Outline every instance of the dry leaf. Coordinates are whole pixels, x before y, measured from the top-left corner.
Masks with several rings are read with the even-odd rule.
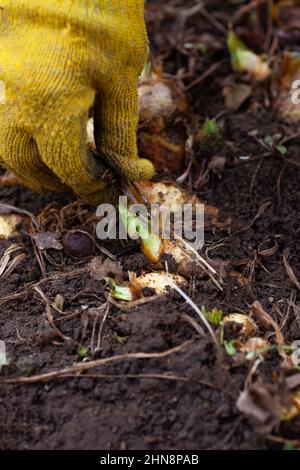
[[[89,268],[91,277],[96,280],[102,280],[108,276],[113,276],[117,280],[122,280],[123,276],[123,271],[121,265],[117,262],[114,261],[107,257],[103,262],[103,259],[99,257],[94,257],[89,264]]]
[[[62,244],[58,241],[59,235],[57,232],[42,232],[36,234],[32,236],[39,250],[45,250],[49,249],[62,250],[63,248]]]
[[[234,83],[232,84],[228,84],[224,86],[223,90],[223,94],[225,101],[225,105],[227,109],[238,110],[245,101],[250,97],[252,93],[252,89],[249,85],[241,83]]]
[[[293,284],[295,284],[298,289],[300,290],[300,283],[295,274],[289,263],[290,251],[290,249],[288,248],[284,250],[283,257],[283,261],[288,275]]]
[[[263,308],[259,301],[255,301],[251,307],[251,315],[256,318],[256,319],[265,329],[269,330],[270,328],[274,330],[276,338],[276,342],[279,346],[284,344],[284,339],[282,334],[277,323],[276,322]]]
[[[255,301],[251,307],[250,313],[266,330],[273,329],[275,333],[275,337],[277,345],[284,345],[285,341],[283,336],[278,325],[274,319],[265,311],[259,301]],[[279,349],[279,353],[284,360],[282,366],[282,367],[287,368],[291,368],[291,360],[284,350]]]
[[[270,433],[274,427],[280,423],[281,419],[282,409],[281,402],[276,389],[273,385],[257,382],[254,384],[250,385],[248,389],[244,390],[240,395],[237,401],[237,408],[248,417],[256,432],[263,435]]]
[[[222,156],[213,156],[208,165],[208,169],[211,170],[214,174],[219,175],[223,172],[226,161],[226,158]]]

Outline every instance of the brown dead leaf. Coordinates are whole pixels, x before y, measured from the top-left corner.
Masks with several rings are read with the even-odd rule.
[[[103,262],[103,259],[99,257],[94,257],[89,264],[89,268],[90,272],[92,278],[96,280],[101,280],[108,276],[113,276],[117,280],[123,280],[123,275],[122,277],[123,271],[121,265],[117,262],[114,261],[107,257]]]
[[[40,233],[34,234],[32,237],[34,240],[39,250],[45,250],[49,249],[62,250],[63,248],[62,244],[58,241],[59,235],[57,232],[42,232]]]
[[[277,323],[276,322],[263,308],[259,301],[255,301],[251,307],[250,313],[261,325],[261,326],[267,330],[272,329],[274,330],[277,344],[282,345],[284,344],[284,339],[282,334]]]
[[[285,344],[284,338],[277,323],[263,308],[259,301],[255,301],[251,307],[250,313],[252,317],[254,317],[261,326],[267,330],[273,329],[275,333],[275,337],[277,345],[281,346]],[[279,349],[279,353],[283,359],[282,367],[287,368],[291,368],[291,360],[284,350]]]
[[[251,385],[241,393],[236,403],[238,410],[247,416],[257,433],[264,435],[269,434],[275,426],[279,424],[281,420],[281,412],[282,408],[281,401],[275,386],[270,384],[265,384],[261,380]]]
[[[290,248],[288,248],[284,250],[283,256],[283,260],[285,268],[290,279],[293,284],[300,290],[300,283],[295,274],[289,263],[290,253]]]
[[[223,172],[226,161],[226,158],[223,156],[213,156],[208,165],[208,169],[212,171],[214,174],[219,175]]]
[[[227,109],[238,110],[246,100],[250,97],[252,93],[252,89],[249,85],[242,83],[229,83],[224,86],[223,90],[223,94],[225,101],[225,105]]]

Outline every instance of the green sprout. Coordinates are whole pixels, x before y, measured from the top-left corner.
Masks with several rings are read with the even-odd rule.
[[[265,80],[270,74],[270,70],[267,63],[262,60],[260,56],[259,56],[252,51],[237,37],[233,31],[231,31],[228,36],[227,40],[227,44],[230,54],[232,67],[234,71],[247,72],[251,75],[253,79],[260,81]]]
[[[238,71],[244,68],[244,53],[249,51],[248,47],[232,32],[230,32],[227,39],[227,44],[230,54],[232,66],[234,70]]]
[[[202,312],[206,319],[211,323],[215,325],[219,325],[221,323],[223,315],[223,313],[221,309],[215,308],[211,310],[208,310],[204,308],[202,308]]]
[[[81,358],[85,358],[88,354],[88,347],[84,346],[80,346],[79,348],[78,346],[77,353]]]
[[[127,301],[131,301],[133,300],[133,296],[132,292],[130,288],[126,286],[121,286],[116,283],[113,279],[109,277],[105,277],[104,279],[105,281],[109,287],[112,295],[116,300]]]
[[[270,149],[274,149],[278,151],[282,156],[285,156],[288,152],[287,148],[282,144],[280,142],[282,136],[280,133],[276,133],[275,134],[266,136],[265,135],[264,142]]]
[[[203,135],[205,139],[212,139],[217,140],[217,141],[221,139],[221,132],[218,124],[216,119],[214,118],[212,119],[206,119],[203,125]]]
[[[141,240],[141,248],[143,252],[148,258],[150,261],[155,263],[159,260],[163,243],[161,239],[158,234],[151,230],[149,221],[142,220],[140,216],[133,212],[122,204],[120,203],[118,207],[120,216],[128,235],[133,239],[137,237]]]
[[[235,340],[226,341],[226,339],[223,343],[226,352],[229,356],[233,356],[237,354],[237,348],[236,350]]]
[[[130,336],[122,336],[118,335],[116,331],[114,331],[112,335],[114,340],[119,344],[122,345],[126,343],[129,337]]]

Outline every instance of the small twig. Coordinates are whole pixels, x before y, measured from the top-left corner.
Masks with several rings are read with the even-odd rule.
[[[292,140],[296,140],[299,139],[300,141],[300,133],[296,133],[285,137],[281,140],[280,140],[279,144],[282,145],[284,145]]]
[[[207,19],[214,27],[216,29],[222,34],[226,36],[227,38],[228,32],[228,31],[220,22],[215,19],[213,15],[211,15],[206,9],[202,9],[198,12]]]
[[[33,246],[33,250],[40,268],[41,272],[43,276],[46,274],[46,269],[43,257],[43,254],[41,250],[40,251],[33,237],[31,237],[31,241]]]
[[[139,359],[160,359],[182,351],[192,344],[195,340],[188,340],[175,347],[162,352],[146,353],[140,352],[117,355],[109,357],[86,362],[82,362],[59,370],[36,375],[29,377],[19,377],[6,379],[2,382],[13,384],[29,384],[51,380],[67,376],[71,374],[81,373],[82,371],[109,364],[114,363],[119,361]]]
[[[193,383],[199,385],[205,386],[211,388],[218,389],[214,385],[209,382],[202,380],[198,380],[182,376],[165,374],[146,374],[140,373],[142,374],[90,374],[78,375],[77,378],[93,378],[97,379],[101,378],[114,379],[124,378],[125,379],[156,379],[176,381],[187,382]],[[75,375],[67,375],[63,377],[68,377],[73,378]]]
[[[283,260],[285,268],[289,277],[289,278],[294,285],[300,290],[300,283],[295,274],[289,262],[290,254],[290,248],[288,248],[284,250],[283,256]]]
[[[98,334],[97,343],[96,349],[95,349],[94,353],[98,352],[101,348],[102,335],[105,322],[107,318],[110,308],[110,303],[108,298],[106,308],[101,322]]]
[[[257,164],[252,176],[250,185],[250,189],[249,191],[250,195],[252,194],[256,179],[259,172],[262,166],[263,161],[264,160],[260,159]]]
[[[11,258],[11,254],[15,252],[23,249],[23,245],[15,243],[8,247],[8,248],[4,253],[0,260],[0,278],[2,278],[6,277],[8,272],[11,272],[11,268],[10,266],[8,267],[9,262]],[[26,257],[25,253],[21,253],[21,255],[25,255]],[[18,257],[20,256],[19,254]]]
[[[19,264],[24,260],[26,259],[27,255],[24,253],[20,253],[14,257],[9,265],[3,274],[0,273],[0,277],[3,279],[7,278],[14,270],[17,266]],[[2,267],[2,265],[0,268],[0,272]]]
[[[286,165],[283,165],[283,166],[278,177],[277,182],[277,188],[278,204],[281,205],[281,182],[283,174],[286,169]]]
[[[175,283],[171,282],[170,284],[172,288],[174,288],[186,301],[193,309],[197,314],[206,327],[212,338],[216,345],[217,344],[218,344],[217,340],[213,331],[209,323],[201,311],[198,307],[188,295],[178,286]]]
[[[186,19],[194,15],[200,11],[204,8],[203,2],[198,2],[197,4],[189,8],[184,7],[182,8],[175,8],[174,6],[168,5],[162,5],[161,7],[162,9],[167,15],[175,17],[183,17]]]
[[[284,162],[297,167],[298,168],[300,168],[300,163],[290,159],[286,158],[283,157],[283,160]]]
[[[78,276],[89,271],[89,267],[85,267],[74,271],[55,273],[53,273],[49,276],[44,278],[37,282],[28,283],[22,288],[16,292],[12,293],[0,298],[0,306],[10,301],[15,300],[25,295],[43,283],[47,282],[51,282],[63,278],[70,278]]]
[[[162,297],[161,293],[160,295],[156,295],[147,297],[143,297],[139,299],[129,302],[117,302],[112,296],[108,295],[109,302],[113,304],[113,305],[122,310],[129,310],[131,309],[147,303],[155,301],[162,298]]]
[[[179,176],[176,180],[177,183],[180,184],[184,183],[184,182],[188,176],[190,172],[192,165],[192,160],[190,160],[188,164],[187,168],[184,172],[184,173]]]
[[[70,338],[64,335],[56,326],[54,322],[53,315],[52,315],[50,303],[47,297],[46,296],[39,287],[35,287],[35,291],[38,293],[45,303],[46,305],[46,315],[49,323],[51,327],[55,332],[59,338],[60,337],[63,340],[70,340]]]
[[[261,216],[270,205],[271,205],[271,201],[267,202],[260,207],[257,213],[250,223],[246,225],[247,226],[239,230],[236,234],[242,233],[248,231]]]
[[[30,218],[36,227],[38,227],[38,223],[36,218],[33,214],[26,210],[24,210],[12,205],[1,203],[0,204],[0,213],[4,214],[11,213],[16,213],[30,217]]]
[[[235,20],[238,20],[243,16],[260,5],[266,2],[268,0],[252,0],[252,1],[239,9],[235,14],[234,17]]]
[[[283,437],[270,435],[266,436],[267,439],[275,442],[285,444],[287,443],[292,445],[296,447],[299,447],[300,445],[300,440],[296,440],[288,439]]]
[[[272,40],[273,30],[273,19],[272,15],[273,5],[273,0],[268,0],[268,14],[266,39],[265,40],[264,48],[266,52],[270,50]]]
[[[182,314],[181,317],[184,321],[188,322],[196,331],[199,335],[200,337],[204,337],[205,335],[205,333],[203,329],[195,319],[186,314]]]
[[[201,83],[208,77],[221,67],[221,66],[226,60],[227,59],[223,59],[218,62],[214,64],[206,70],[203,74],[198,77],[184,88],[184,91],[188,91],[195,86],[200,84]]]

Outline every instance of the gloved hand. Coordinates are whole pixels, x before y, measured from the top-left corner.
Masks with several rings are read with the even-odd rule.
[[[117,186],[102,182],[103,162],[130,181],[149,179],[153,176],[153,165],[148,161],[137,157],[136,134],[138,116],[137,93],[137,80],[145,62],[147,51],[147,37],[144,20],[144,0],[1,0],[0,13],[0,159],[5,167],[13,171],[25,184],[38,191],[45,188],[59,190],[70,187],[78,194],[93,203],[111,199]],[[101,159],[95,160],[87,153],[86,140],[86,128],[89,109],[94,105],[95,137],[97,149]]]

